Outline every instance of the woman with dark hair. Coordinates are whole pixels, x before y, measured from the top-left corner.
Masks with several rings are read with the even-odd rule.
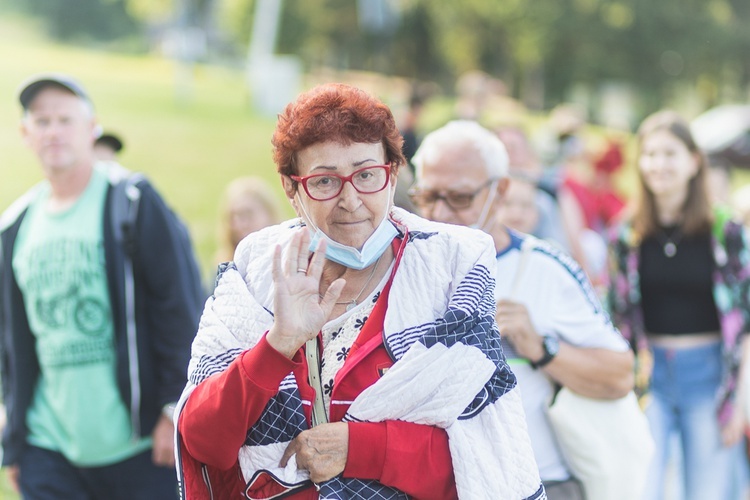
[[[280,115],[273,138],[274,156],[285,192],[299,218],[255,232],[240,243],[233,261],[220,272],[215,292],[206,306],[189,364],[189,383],[178,406],[178,433],[184,498],[416,498],[542,498],[544,493],[530,446],[514,376],[503,358],[494,313],[494,252],[492,240],[479,231],[432,223],[392,206],[398,169],[405,165],[401,138],[389,108],[365,92],[342,84],[327,84],[303,94]]]
[[[746,355],[746,334],[750,329],[750,256],[742,227],[713,209],[708,195],[706,161],[693,139],[687,122],[674,112],[663,111],[646,118],[638,132],[639,149],[638,162],[640,198],[630,219],[615,230],[610,246],[611,274],[609,302],[615,324],[636,350],[638,362],[637,383],[646,394],[646,410],[657,449],[647,486],[647,498],[664,498],[664,476],[670,448],[670,436],[677,433],[683,449],[682,479],[686,499],[731,498],[732,477],[743,460],[740,445],[745,418],[741,398]]]

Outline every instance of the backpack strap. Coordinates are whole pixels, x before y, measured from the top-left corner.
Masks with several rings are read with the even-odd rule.
[[[138,438],[141,434],[140,421],[140,409],[141,403],[140,382],[136,329],[135,298],[135,285],[133,261],[136,245],[136,239],[135,230],[141,193],[137,184],[145,179],[143,175],[138,173],[129,174],[115,181],[110,202],[111,217],[114,239],[124,249],[123,270],[126,330],[128,357],[129,361],[128,372],[131,390],[130,401],[130,417],[133,436]]]
[[[114,184],[113,189],[111,203],[111,215],[113,232],[116,243],[121,244],[125,252],[127,258],[132,259],[135,248],[135,227],[138,215],[139,204],[141,193],[138,184],[146,178],[141,173],[134,173]]]

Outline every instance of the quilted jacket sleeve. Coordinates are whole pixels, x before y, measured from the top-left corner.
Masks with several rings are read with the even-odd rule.
[[[211,376],[198,385],[190,395],[180,415],[178,425],[186,450],[198,461],[225,470],[233,466],[237,462],[238,452],[246,438],[247,431],[257,421],[270,398],[275,395],[283,378],[302,362],[298,353],[291,361],[271,347],[264,336],[257,345],[239,355],[225,371]]]

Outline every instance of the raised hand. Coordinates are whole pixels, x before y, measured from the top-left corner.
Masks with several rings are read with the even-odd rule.
[[[308,263],[308,247],[311,239],[307,228],[303,228],[292,237],[287,254],[282,265],[281,247],[277,245],[274,252],[272,275],[274,283],[274,323],[267,336],[267,340],[272,347],[291,359],[300,347],[308,340],[314,338],[328,319],[334,306],[340,295],[346,282],[342,278],[332,282],[321,298],[320,293],[321,279],[325,258],[325,241],[321,240]]]
[[[731,418],[722,426],[721,430],[722,442],[725,447],[731,447],[738,443],[742,438],[745,430],[746,422],[745,412],[743,410],[742,405],[738,404],[733,410]]]

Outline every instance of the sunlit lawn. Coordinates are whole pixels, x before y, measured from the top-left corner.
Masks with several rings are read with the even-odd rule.
[[[198,66],[192,73],[192,83],[183,91],[188,97],[178,99],[176,89],[177,66],[169,60],[151,57],[133,57],[52,45],[24,34],[22,30],[8,34],[4,24],[0,29],[0,167],[0,211],[41,176],[35,159],[23,144],[19,134],[20,109],[16,99],[17,86],[30,74],[45,71],[60,71],[75,75],[84,83],[94,100],[101,124],[124,137],[126,145],[120,161],[128,168],[145,172],[177,212],[188,222],[205,274],[210,274],[216,236],[217,205],[223,187],[234,177],[242,175],[260,175],[277,187],[279,183],[272,164],[270,139],[274,123],[274,118],[257,116],[249,110],[246,86],[241,70]],[[27,37],[19,44],[18,36]]]
[[[6,472],[4,469],[0,469],[0,497],[4,500],[12,500],[20,498],[11,487],[6,480]]]

